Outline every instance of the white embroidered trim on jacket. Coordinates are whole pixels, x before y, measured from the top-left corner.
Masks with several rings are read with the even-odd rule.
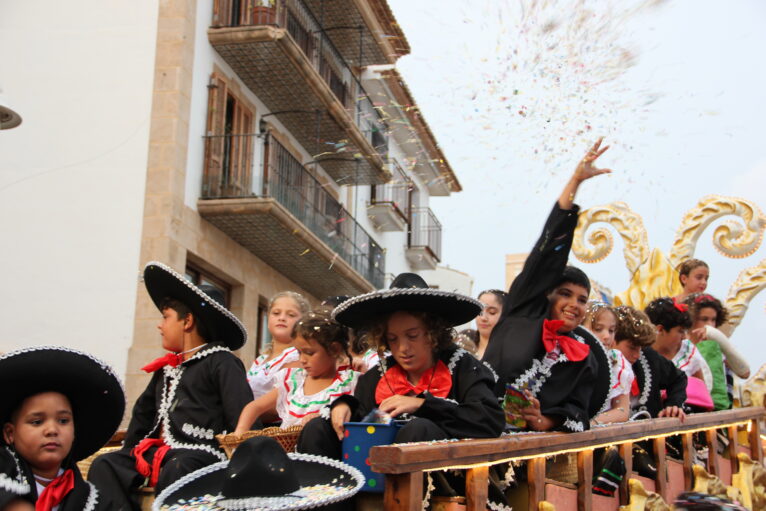
[[[15,479],[11,478],[6,474],[0,474],[0,488],[3,488],[8,491],[20,495],[24,495],[30,492],[31,488],[28,482],[22,473],[19,461],[14,451],[9,447],[5,445],[5,449],[15,464],[17,477]]]
[[[584,424],[580,421],[575,421],[570,418],[568,418],[564,421],[563,426],[571,431],[581,432],[584,431]]]
[[[568,359],[558,346],[553,350],[559,355],[555,361],[550,358],[547,353],[543,355],[542,362],[538,359],[533,359],[532,366],[523,373],[514,381],[513,385],[518,388],[526,388],[530,379],[536,376],[536,380],[532,387],[528,388],[532,395],[536,397],[541,388],[551,374],[552,367],[557,364],[568,361]]]
[[[484,366],[490,371],[496,383],[499,379],[499,377],[495,371],[490,364],[486,361],[481,361]]]
[[[592,335],[596,340],[599,347],[604,353],[607,361],[610,376],[609,391],[613,388],[617,382],[615,373],[611,369],[611,361],[609,352],[606,348],[591,331],[584,327],[580,326],[582,328]],[[611,409],[611,401],[609,397],[610,392],[608,391],[604,402],[594,417]],[[573,334],[578,341],[585,343],[584,339],[579,335],[573,331]]]
[[[96,507],[98,500],[99,495],[98,491],[94,485],[86,480],[86,482],[89,486],[89,494],[83,511],[93,511]]]
[[[457,363],[460,359],[464,355],[468,353],[465,349],[459,348],[451,356],[447,367],[451,374],[453,374],[453,371]]]
[[[186,435],[201,439],[212,440],[214,439],[215,434],[213,430],[204,428],[187,423],[184,423],[181,429]]]
[[[647,403],[652,384],[652,377],[650,367],[647,359],[642,350],[639,360],[642,371],[644,374],[644,387],[638,402],[638,411],[646,410],[646,403]]]

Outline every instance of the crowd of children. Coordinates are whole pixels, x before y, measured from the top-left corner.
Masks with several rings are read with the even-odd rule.
[[[280,463],[304,471],[308,458],[338,468],[345,423],[352,421],[394,419],[402,421],[394,442],[495,437],[509,429],[574,431],[646,417],[683,417],[690,412],[730,408],[732,374],[746,379],[750,369],[721,329],[727,314],[720,301],[705,292],[710,269],[703,261],[689,260],[679,270],[683,294],[653,300],[644,310],[589,301],[590,281],[582,271],[567,264],[579,211],[573,200],[582,182],[610,171],[593,165],[606,150],[598,141],[581,161],[556,202],[523,268],[507,293],[489,289],[475,298],[431,288],[419,275],[405,273],[396,277],[389,288],[354,297],[329,297],[315,311],[301,294],[288,291],[273,296],[268,307],[269,348],[247,370],[234,352],[247,342],[245,327],[224,305],[216,288],[192,285],[183,275],[160,263],[150,262],[143,271],[146,289],[161,315],[159,330],[166,355],[143,367],[152,379],[134,404],[122,448],[93,459],[85,482],[75,463],[97,452],[113,434],[123,417],[125,402],[121,384],[105,363],[77,351],[61,348],[30,348],[0,356],[2,447],[0,451],[0,510],[140,509],[136,489],[149,486],[169,503],[194,481],[227,481],[229,471],[256,470],[243,452],[270,452],[270,443],[250,442],[229,462],[215,436],[233,431],[237,434],[271,425],[302,427],[296,450],[315,457],[283,459]],[[327,504],[351,496],[358,487],[351,483],[327,491]],[[261,499],[252,487],[238,497],[232,488],[220,490],[232,498]],[[455,335],[453,328],[476,319],[477,330]]]

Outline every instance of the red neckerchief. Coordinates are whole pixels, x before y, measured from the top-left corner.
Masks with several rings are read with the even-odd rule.
[[[176,367],[183,362],[183,356],[179,354],[173,353],[168,353],[163,356],[156,359],[143,367],[142,366],[142,370],[148,373],[154,372],[168,365],[172,367]]]
[[[632,381],[631,388],[631,395],[634,396],[638,396],[639,394],[639,389],[636,378]]]
[[[590,350],[589,346],[570,337],[558,334],[558,330],[563,326],[564,322],[561,320],[549,320],[545,319],[543,323],[542,338],[543,345],[548,353],[554,350],[558,343],[568,360],[576,362],[584,359],[588,354]]]
[[[164,443],[163,439],[155,438],[145,438],[138,443],[130,453],[136,458],[135,467],[137,472],[143,476],[149,478],[149,486],[154,487],[156,486],[160,472],[162,460],[170,449],[170,447]],[[158,448],[154,455],[151,466],[143,457],[147,450],[156,445]]]
[[[49,511],[60,504],[66,496],[74,487],[74,475],[72,469],[67,469],[61,475],[55,478],[47,485],[38,498],[35,507],[35,511]]]
[[[427,391],[434,396],[445,398],[450,392],[452,385],[452,377],[448,368],[440,359],[432,368],[424,372],[416,386],[409,382],[406,372],[399,365],[395,365],[387,370],[377,384],[375,395],[375,400],[378,405],[385,399],[394,395],[408,395],[412,393],[418,395]]]

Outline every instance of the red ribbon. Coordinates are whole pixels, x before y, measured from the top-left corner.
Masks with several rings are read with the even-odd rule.
[[[561,320],[544,320],[542,334],[542,342],[547,352],[553,351],[558,343],[561,349],[570,361],[580,361],[587,357],[590,350],[589,346],[570,337],[558,334],[558,330],[563,326],[564,322]]]
[[[445,398],[450,392],[452,385],[452,377],[446,365],[440,359],[436,365],[423,373],[415,386],[407,378],[407,374],[401,366],[395,365],[387,370],[377,385],[375,395],[376,404],[380,404],[385,399],[394,395],[418,395],[427,391],[434,396]]]
[[[681,312],[684,313],[688,312],[688,306],[687,304],[678,302],[674,296],[673,300],[673,304],[676,309]]]
[[[135,446],[131,453],[136,459],[136,469],[138,473],[145,477],[149,478],[149,486],[155,487],[159,477],[162,461],[170,448],[162,439],[154,438],[145,438]],[[142,456],[151,448],[157,446],[158,448],[154,455],[151,466]]]
[[[154,360],[142,368],[142,370],[148,373],[154,372],[168,365],[172,367],[176,367],[182,363],[183,359],[182,355],[174,353],[167,353],[167,354]]]
[[[639,389],[636,378],[632,381],[631,388],[631,395],[634,396],[638,396],[639,394]]]
[[[60,504],[66,496],[74,487],[74,475],[72,470],[68,469],[49,483],[42,492],[35,505],[35,511],[49,511]]]

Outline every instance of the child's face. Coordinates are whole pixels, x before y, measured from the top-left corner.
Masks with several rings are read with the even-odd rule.
[[[682,275],[681,280],[683,284],[685,293],[703,293],[706,289],[709,277],[709,268],[705,266],[699,266],[690,271],[689,275]]]
[[[269,312],[268,321],[268,329],[274,339],[283,342],[290,342],[291,335],[295,324],[300,320],[301,316],[300,308],[297,302],[292,298],[288,296],[283,296],[274,301]]]
[[[641,352],[641,346],[634,344],[628,340],[616,341],[616,347],[631,364],[633,364],[640,359]]]
[[[602,343],[606,348],[611,349],[615,347],[615,334],[617,323],[617,319],[611,311],[607,309],[604,309],[596,315],[590,329]]]
[[[45,477],[49,474],[55,476],[63,461],[71,450],[74,439],[74,428],[72,408],[66,396],[57,392],[44,392],[30,397],[24,400],[11,422],[5,424],[3,431],[5,442],[13,445],[17,453],[30,464],[34,473]]]
[[[404,311],[398,311],[391,315],[388,321],[386,330],[386,343],[392,355],[399,365],[410,375],[419,376],[434,365],[434,345],[422,320]]]
[[[481,336],[487,339],[500,318],[502,310],[502,305],[496,295],[492,293],[484,293],[479,297],[479,301],[484,304],[484,308],[480,314],[476,319],[477,328]]]
[[[330,377],[335,374],[337,357],[326,350],[321,344],[312,339],[307,339],[301,336],[297,336],[294,345],[298,350],[300,354],[299,362],[308,375],[314,378]]]
[[[184,339],[186,320],[179,319],[177,311],[171,308],[165,308],[162,312],[162,318],[158,326],[161,333],[163,349],[176,353],[184,351]]]
[[[681,343],[686,336],[686,329],[679,325],[666,330],[661,326],[657,326],[657,331],[656,344],[661,347],[666,347],[676,349],[680,349]]]
[[[715,327],[717,319],[717,312],[715,308],[711,307],[704,307],[699,310],[695,320],[693,328],[696,329],[704,326],[708,326]]]
[[[578,326],[582,321],[585,315],[588,298],[588,294],[587,289],[582,286],[570,282],[566,282],[557,287],[548,297],[550,304],[550,312],[549,317],[553,320],[561,320],[565,323],[560,330],[562,332],[569,332]]]

